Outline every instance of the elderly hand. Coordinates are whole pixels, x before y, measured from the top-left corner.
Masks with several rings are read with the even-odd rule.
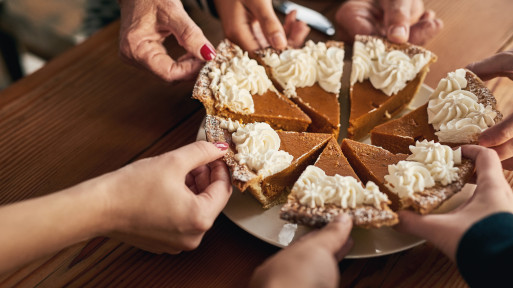
[[[352,42],[356,34],[369,35],[380,35],[385,37],[392,42],[399,43],[403,43],[407,41],[414,44],[422,45],[434,36],[443,28],[443,21],[437,18],[433,10],[424,11],[423,0],[349,0],[341,5],[336,14],[335,19],[337,26],[337,34],[343,41]]]
[[[212,225],[214,221],[226,204],[231,194],[232,190],[229,173],[225,164],[220,158],[225,154],[228,144],[224,143],[212,144],[201,140],[157,157],[141,160],[127,166],[115,172],[105,175],[108,201],[111,207],[108,219],[113,219],[112,231],[109,235],[148,251],[156,253],[178,253],[184,250],[191,250],[198,246],[204,234]]]
[[[477,180],[476,182],[477,186],[473,196],[464,204],[447,214],[420,215],[410,211],[398,211],[400,222],[397,226],[398,230],[424,238],[431,242],[449,257],[450,259],[455,260],[457,248],[459,243],[464,234],[473,224],[487,216],[499,212],[513,212],[513,194],[511,189],[503,174],[498,156],[493,150],[484,147],[473,145],[462,146],[462,151],[464,156],[475,161]]]
[[[123,59],[134,65],[147,69],[162,79],[169,82],[190,79],[196,76],[204,61],[213,59],[215,55],[215,50],[212,45],[206,38],[200,29],[187,14],[180,0],[154,0],[150,1],[130,0],[120,0],[121,13],[120,52]],[[175,60],[168,54],[163,44],[164,40],[172,34],[178,42],[188,52]]]
[[[486,130],[480,135],[479,142],[480,145],[494,149],[498,154],[504,169],[513,170],[513,115],[510,115],[502,121]],[[513,50],[502,52],[478,62],[473,63],[467,66],[468,69],[472,71],[483,80],[488,80],[499,76],[507,77],[513,80]]]
[[[320,230],[311,232],[267,260],[254,271],[249,287],[337,287],[339,279],[339,273],[337,265],[349,251],[353,244],[349,236],[352,226],[352,221],[350,217],[344,214],[340,216]]]
[[[300,47],[311,29],[304,22],[296,21],[296,15],[295,11],[287,15],[283,27],[273,9],[272,2],[268,0],[241,0],[237,1],[227,0],[215,0],[216,7],[221,20],[226,37],[247,51],[253,51],[271,46],[276,49],[284,49],[288,45],[292,47]]]

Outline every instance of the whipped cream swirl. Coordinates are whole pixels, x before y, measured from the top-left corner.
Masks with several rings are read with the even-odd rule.
[[[272,75],[284,90],[284,94],[289,97],[297,97],[296,87],[307,87],[312,86],[316,81],[325,91],[339,95],[341,85],[340,81],[342,77],[344,50],[336,47],[327,47],[324,43],[320,42],[316,44],[310,39],[302,49],[289,49],[281,52],[279,55],[275,53],[267,53],[263,58],[264,63],[272,68]]]
[[[221,109],[226,108],[234,112],[244,114],[249,114],[254,113],[254,104],[252,95],[262,95],[272,87],[272,83],[266,74],[264,67],[260,65],[254,60],[249,58],[246,51],[243,54],[241,49],[237,47],[236,57],[233,57],[228,63],[224,62],[217,68],[213,68],[208,75],[211,80],[210,88],[213,92],[216,99],[215,105],[217,109]]]
[[[265,177],[272,175],[281,171],[290,166],[293,156],[286,152],[279,149],[281,142],[279,136],[273,128],[267,123],[251,123],[246,125],[238,124],[240,125],[232,135],[232,140],[235,145],[237,152],[234,157],[241,164],[246,164],[248,168],[254,171],[260,176]]]
[[[435,133],[441,142],[452,143],[468,143],[476,141],[480,133],[495,124],[495,118],[498,114],[489,106],[485,106],[478,102],[478,97],[470,91],[464,90],[467,86],[467,81],[465,77],[466,71],[463,69],[459,69],[454,72],[449,73],[448,76],[440,81],[435,91],[430,96],[428,104],[428,122],[433,125],[436,131]]]
[[[399,195],[400,198],[413,197],[414,192],[422,192],[427,187],[431,187],[435,185],[435,181],[426,166],[422,163],[411,161],[399,161],[397,164],[389,165],[388,168],[389,175],[384,176],[386,181],[385,186],[395,193]]]
[[[345,209],[348,208],[355,208],[359,205],[365,204],[370,205],[374,205],[377,209],[381,209],[382,203],[388,201],[387,197],[384,193],[380,192],[378,187],[371,181],[364,187],[355,177],[338,175],[331,176],[327,176],[323,170],[315,166],[309,165],[296,182],[291,190],[291,194],[296,196],[301,204],[312,208],[319,207],[324,207],[325,204],[333,204]]]
[[[417,141],[415,146],[409,147],[412,154],[408,157],[406,161],[400,161],[396,164],[388,166],[389,175],[385,176],[386,183],[385,184],[391,191],[399,195],[400,198],[404,198],[413,197],[414,193],[424,191],[424,189],[432,187],[439,183],[445,186],[457,180],[459,169],[454,166],[462,163],[461,149],[452,150],[451,147],[430,141],[425,140],[421,142]]]
[[[386,51],[385,45],[381,39],[377,38],[373,38],[365,43],[355,41],[353,50],[353,63],[351,75],[351,84],[353,85],[357,82],[362,82],[368,79],[375,88],[379,89],[389,96],[395,94],[406,86],[408,81],[413,80],[419,72],[430,60],[432,56],[430,52],[416,54],[412,57],[399,50]]]

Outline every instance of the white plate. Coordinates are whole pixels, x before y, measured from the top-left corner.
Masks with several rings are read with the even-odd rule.
[[[299,225],[291,224],[279,218],[281,205],[275,206],[267,210],[263,209],[260,203],[248,193],[243,194],[235,188],[233,193],[223,212],[228,218],[241,228],[256,237],[266,242],[279,247],[284,247],[312,229]],[[424,243],[424,240],[413,236],[401,233],[389,227],[384,227],[377,229],[364,229],[355,227],[350,234],[354,241],[354,245],[351,251],[347,254],[346,258],[365,258],[386,255],[402,251]],[[457,207],[472,195],[475,185],[466,185],[462,191],[447,201],[434,212],[444,213]],[[433,90],[427,86],[423,85],[408,107],[401,115],[402,115],[424,104]],[[205,140],[203,124],[199,128],[197,140]],[[347,130],[347,124],[341,124],[341,134]],[[370,144],[369,136],[361,141]],[[346,119],[342,119],[341,123],[347,123],[348,115]],[[345,114],[343,105],[341,114]],[[341,99],[348,95],[340,95]]]

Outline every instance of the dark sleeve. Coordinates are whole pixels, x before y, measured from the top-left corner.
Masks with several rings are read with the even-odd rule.
[[[459,270],[466,282],[472,287],[511,287],[513,274],[513,214],[502,212],[488,216],[474,224],[470,229],[465,232],[459,244],[456,255],[456,259]]]

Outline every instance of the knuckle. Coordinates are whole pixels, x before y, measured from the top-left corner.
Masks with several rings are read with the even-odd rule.
[[[200,214],[200,215],[193,218],[191,222],[191,226],[192,230],[198,233],[204,233],[210,229],[212,227],[213,223],[212,221],[205,216]]]
[[[184,25],[183,29],[181,30],[179,34],[180,44],[182,45],[191,41],[197,38],[202,33],[200,28],[197,26],[193,24],[188,24],[190,25]]]

